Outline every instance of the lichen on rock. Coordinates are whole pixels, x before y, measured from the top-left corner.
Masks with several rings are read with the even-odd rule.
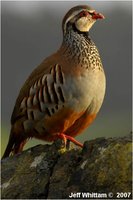
[[[2,199],[63,199],[61,198],[68,199],[71,193],[81,193],[80,195],[85,192],[94,193],[105,193],[108,195],[110,192],[113,193],[113,198],[116,198],[117,192],[127,192],[127,193],[132,191],[132,161],[131,157],[132,145],[132,140],[131,135],[120,138],[98,138],[94,140],[89,141],[85,141],[83,149],[71,145],[69,149],[65,149],[62,145],[60,139],[51,145],[39,145],[34,147],[29,150],[24,151],[20,154],[2,160],[1,164],[2,174],[1,178],[2,186]]]

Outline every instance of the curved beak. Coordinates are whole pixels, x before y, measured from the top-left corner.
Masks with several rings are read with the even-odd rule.
[[[105,19],[104,15],[100,14],[102,13],[93,12],[92,20],[93,19],[97,19],[95,20],[100,19]]]

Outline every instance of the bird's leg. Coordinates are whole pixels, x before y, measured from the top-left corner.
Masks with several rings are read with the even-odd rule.
[[[72,137],[67,135],[65,135],[68,140],[69,140],[78,146],[81,146],[79,147],[83,148],[83,144],[78,141]]]
[[[58,135],[58,138],[62,139],[64,142],[65,148],[66,146],[67,140],[65,136],[65,134],[61,133]]]
[[[62,139],[63,139],[63,140],[65,144],[66,147],[67,138],[69,140],[78,146],[81,146],[79,147],[83,148],[83,144],[79,142],[72,137],[63,133],[61,133],[57,136]]]

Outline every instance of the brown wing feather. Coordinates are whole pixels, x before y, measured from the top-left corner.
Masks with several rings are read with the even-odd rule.
[[[63,84],[63,78],[60,72],[61,68],[60,69],[60,64],[67,75],[67,71],[71,71],[69,70],[71,67],[71,63],[67,58],[63,57],[63,51],[64,51],[61,47],[60,50],[56,53],[46,59],[33,71],[24,84],[20,91],[17,99],[15,105],[12,115],[11,120],[11,122],[12,126],[15,122],[18,117],[19,119],[19,116],[24,114],[25,113],[20,110],[20,105],[22,101],[24,98],[28,98],[29,96],[30,89],[34,86],[34,89],[36,87],[36,91],[38,86],[36,86],[33,85],[40,79],[44,76],[51,73],[52,75],[53,73],[53,81],[56,83],[57,80],[55,79],[59,79],[60,83]],[[59,77],[56,77],[54,71],[53,72],[50,70],[55,70],[51,68],[53,67],[51,66],[55,66],[58,62],[59,68],[59,74],[58,72]],[[61,93],[60,88],[58,88],[58,92],[60,95],[60,99],[62,96],[62,101],[64,101],[63,96]],[[52,94],[55,101],[56,101],[56,95],[54,92],[54,88]],[[53,86],[54,85],[51,85],[51,89]],[[41,90],[40,87],[39,90]]]
[[[39,80],[40,77],[42,77],[42,75],[49,73],[50,69],[50,66],[54,63],[56,63],[55,58],[59,57],[55,54],[53,54],[53,55],[44,60],[31,74],[26,81],[20,91],[17,99],[15,105],[11,118],[11,124],[15,124],[13,123],[15,122],[17,117],[18,117],[19,114],[20,116],[20,104],[23,98],[28,96],[30,88],[32,87],[37,80]]]

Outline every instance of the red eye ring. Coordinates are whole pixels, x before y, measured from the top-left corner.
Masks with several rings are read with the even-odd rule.
[[[81,13],[80,11],[80,17],[86,17],[90,14],[86,11],[82,11]]]

